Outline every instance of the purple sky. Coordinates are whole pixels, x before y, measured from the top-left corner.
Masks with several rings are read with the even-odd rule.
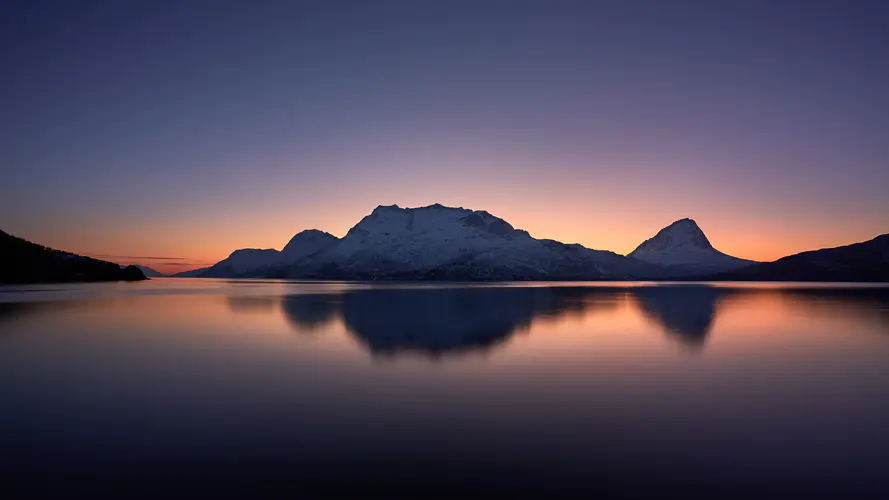
[[[536,235],[625,253],[678,217],[695,217],[719,249],[742,257],[768,259],[803,250],[867,239],[889,230],[889,9],[884,2],[824,1],[376,1],[372,2],[78,1],[11,0],[0,6],[0,228],[40,243],[91,254],[173,257],[185,265],[216,261],[237,247],[280,247],[297,231],[314,226],[341,235],[377,204],[424,205],[436,202],[487,210]]]

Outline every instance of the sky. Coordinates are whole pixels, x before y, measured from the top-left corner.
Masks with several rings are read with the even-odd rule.
[[[797,252],[866,240],[889,231],[889,7],[884,2],[747,0],[451,1],[95,1],[0,0],[0,229],[45,245],[125,263],[141,263],[167,272],[211,265],[239,247],[280,248],[298,231],[314,227],[341,236],[377,205],[423,206],[436,203],[489,211],[536,236],[626,253],[676,219],[693,217],[719,250],[740,257],[766,261]]]

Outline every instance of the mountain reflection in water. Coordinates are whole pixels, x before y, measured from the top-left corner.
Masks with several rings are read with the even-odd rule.
[[[868,303],[869,310],[889,311],[889,291],[883,289],[774,289],[733,288],[700,284],[673,285],[617,287],[598,286],[421,288],[371,288],[324,294],[299,294],[267,299],[269,304],[279,300],[288,323],[297,331],[318,331],[328,323],[341,319],[352,334],[375,355],[392,355],[404,352],[415,352],[431,356],[488,350],[505,343],[515,334],[528,329],[535,319],[560,319],[572,316],[593,315],[616,308],[627,301],[663,333],[691,350],[703,349],[718,315],[721,304],[728,300],[745,300],[764,294],[776,294],[787,300],[819,301],[827,307],[838,304],[854,305]],[[232,312],[242,308],[236,304],[258,300],[257,298],[231,296]]]
[[[835,498],[885,498],[889,408],[889,292],[888,288],[818,284],[472,284],[386,284],[158,279],[133,285],[91,284],[4,288],[0,293],[0,498],[34,498],[42,487],[58,498],[132,497],[133,491],[155,498],[174,491],[188,498],[190,491],[245,497],[261,496],[260,488],[294,490],[293,498],[318,492],[408,494],[426,491],[481,494],[578,491],[584,496],[651,498],[668,491],[684,498],[764,498],[814,498],[825,492]]]

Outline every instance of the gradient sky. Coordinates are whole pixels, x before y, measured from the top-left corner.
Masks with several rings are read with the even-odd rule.
[[[39,243],[125,263],[135,262],[170,271],[211,264],[240,247],[280,248],[299,230],[316,227],[340,236],[378,204],[417,206],[435,203],[487,210],[532,234],[627,253],[670,221],[694,217],[718,249],[740,257],[767,260],[804,250],[861,241],[889,231],[889,12],[883,2],[833,1],[384,1],[78,1],[7,0],[0,5],[0,228]]]

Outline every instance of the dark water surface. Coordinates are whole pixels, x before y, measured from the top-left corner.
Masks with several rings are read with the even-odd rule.
[[[202,497],[375,492],[417,498],[438,494],[530,493],[604,497],[739,498],[889,498],[889,288],[815,285],[667,285],[579,284],[470,286],[454,285],[390,285],[160,279],[144,283],[0,287],[0,496]]]

